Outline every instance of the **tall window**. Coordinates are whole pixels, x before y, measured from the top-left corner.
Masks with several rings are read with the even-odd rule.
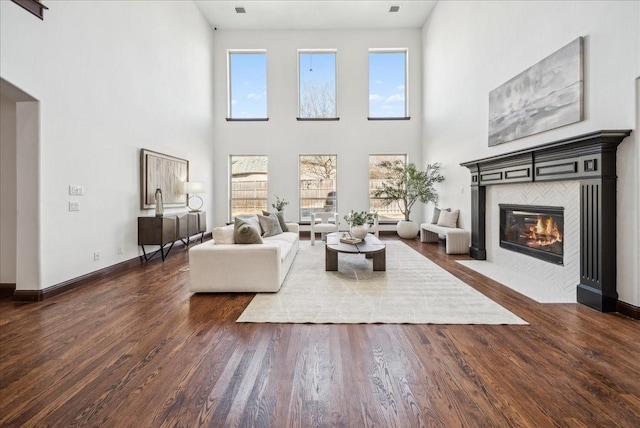
[[[230,171],[231,175],[230,180],[230,194],[231,198],[230,205],[230,218],[232,219],[239,214],[261,214],[263,210],[267,210],[268,186],[268,169],[267,156],[238,156],[232,155],[230,158]]]
[[[266,51],[228,51],[228,120],[267,120],[267,84]]]
[[[407,75],[407,49],[401,50],[369,50],[369,119],[401,119],[408,118]]]
[[[299,162],[300,186],[300,222],[311,221],[311,214],[315,212],[337,212],[337,155],[301,155]]]
[[[299,80],[299,108],[298,119],[337,119],[336,88],[336,51],[299,51],[298,56]]]
[[[378,213],[379,221],[394,221],[403,220],[404,216],[401,212],[398,205],[394,203],[385,207],[381,199],[372,197],[373,191],[380,188],[382,183],[386,181],[383,171],[377,166],[383,161],[387,161],[394,162],[398,160],[405,164],[407,159],[406,155],[369,155],[369,188],[370,210]]]

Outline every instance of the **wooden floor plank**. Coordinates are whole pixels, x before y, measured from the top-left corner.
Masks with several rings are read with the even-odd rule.
[[[540,304],[455,262],[469,257],[445,254],[443,243],[423,244],[416,240],[402,241],[529,323],[525,326],[461,325],[340,325],[246,324],[234,322],[253,298],[253,293],[192,294],[188,290],[188,252],[176,251],[163,263],[159,258],[38,303],[15,302],[7,298],[0,299],[0,427],[57,426],[269,426],[273,427],[358,426],[438,427],[479,426],[601,426],[640,427],[640,322],[617,314],[603,314],[579,304]]]

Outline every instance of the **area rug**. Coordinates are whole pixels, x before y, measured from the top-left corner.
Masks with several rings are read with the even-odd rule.
[[[324,244],[318,243],[312,247],[308,241],[301,241],[299,251],[292,267],[279,292],[275,293],[258,293],[236,322],[271,323],[329,323],[350,324],[354,323],[437,324],[528,324],[523,320],[463,282],[400,241],[386,241],[386,272],[372,272],[372,260],[356,254],[339,254],[339,270],[335,272],[325,272]]]

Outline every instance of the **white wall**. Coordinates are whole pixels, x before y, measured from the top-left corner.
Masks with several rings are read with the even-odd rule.
[[[213,178],[212,159],[212,31],[193,2],[52,2],[42,22],[12,2],[0,1],[0,76],[39,100],[39,219],[40,231],[41,275],[35,281],[18,282],[17,289],[42,289],[137,256],[140,251],[137,245],[137,216],[153,214],[139,209],[139,149],[145,148],[190,160],[190,177],[210,184]],[[84,185],[85,196],[69,197],[68,185]],[[81,211],[68,212],[69,200],[79,200]],[[94,251],[100,252],[100,261],[93,261]],[[205,198],[205,209],[212,206],[210,198]],[[124,254],[117,254],[117,247],[124,247]]]
[[[459,1],[455,2],[439,2],[423,29],[423,146],[425,161],[442,161],[446,181],[441,184],[441,206],[461,207],[464,227],[470,228],[470,173],[458,163],[525,148],[601,129],[634,129],[636,125],[636,79],[640,74],[640,2],[583,1],[569,2],[496,2]],[[488,93],[494,89],[579,36],[584,36],[585,121],[490,148],[487,141],[488,127]],[[635,131],[618,148],[618,292],[621,301],[640,306],[638,219],[640,184],[640,138]]]
[[[0,94],[0,283],[16,284],[16,279],[16,150],[16,102]]]
[[[231,31],[218,30],[214,34],[215,117],[214,142],[215,200],[219,202],[215,207],[215,224],[220,225],[228,220],[228,155],[255,154],[267,155],[269,160],[269,207],[277,195],[291,202],[284,211],[286,219],[298,221],[298,155],[303,154],[338,154],[338,210],[342,217],[348,210],[368,210],[368,154],[407,153],[411,162],[421,164],[420,132],[421,102],[421,53],[420,30],[385,31]],[[368,48],[409,48],[409,111],[411,121],[368,121]],[[226,57],[228,49],[267,49],[268,122],[227,122],[227,82]],[[327,48],[337,49],[337,100],[339,121],[321,122],[297,121],[297,50]],[[414,210],[413,216],[419,220],[421,216],[420,210]]]

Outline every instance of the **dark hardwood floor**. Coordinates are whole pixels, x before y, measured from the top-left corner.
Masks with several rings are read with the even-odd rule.
[[[406,243],[531,324],[527,326],[454,325],[343,325],[238,324],[234,323],[254,294],[192,295],[188,290],[188,255],[183,249],[174,250],[163,264],[159,259],[38,303],[22,303],[0,298],[0,423],[1,427],[82,426],[130,427],[260,426],[433,427],[550,427],[640,427],[640,322],[617,314],[603,314],[578,304],[539,304],[454,262],[466,256],[446,256],[442,244]]]

